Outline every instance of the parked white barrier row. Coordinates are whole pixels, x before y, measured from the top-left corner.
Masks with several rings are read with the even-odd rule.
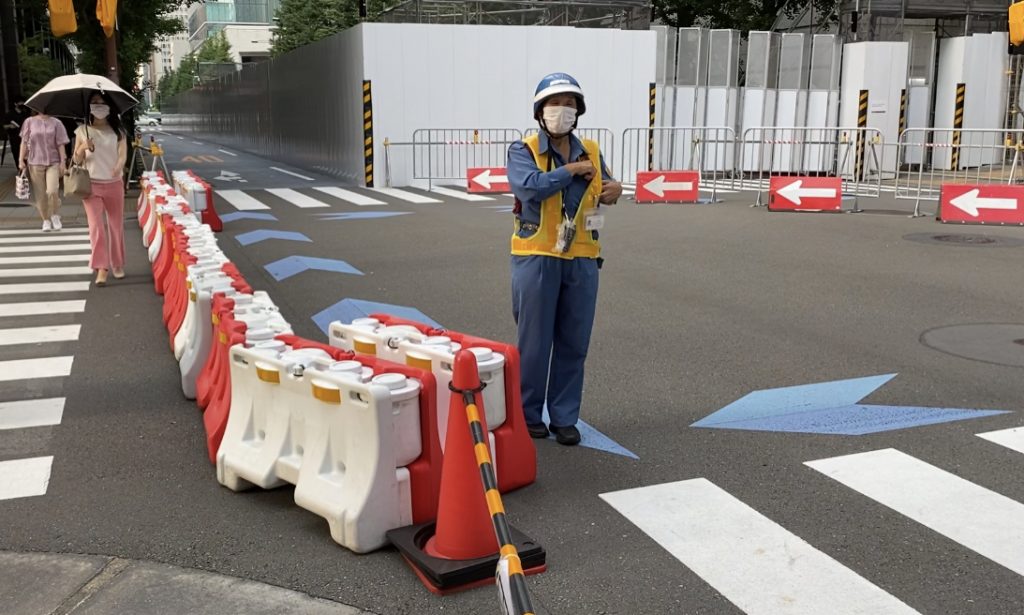
[[[431,371],[437,380],[437,403],[438,427],[443,448],[448,420],[448,412],[451,393],[448,386],[451,381],[455,353],[462,347],[449,338],[441,336],[428,336],[411,326],[402,325],[387,327],[374,318],[360,318],[347,325],[338,321],[331,323],[329,329],[330,345],[336,347]],[[481,382],[485,384],[483,394],[484,408],[488,430],[492,431],[504,424],[507,416],[504,374],[505,356],[485,348],[469,348],[476,355]],[[490,447],[494,450],[493,435]]]
[[[371,375],[358,361],[333,361],[325,351],[317,349],[292,350],[275,339],[248,349],[238,344],[230,349],[231,409],[225,434],[217,455],[217,478],[222,485],[237,491],[253,485],[269,489],[288,483],[294,484],[296,504],[327,519],[333,540],[356,552],[368,552],[387,545],[386,531],[413,523],[409,465],[421,455],[418,393],[421,383],[397,374]]]

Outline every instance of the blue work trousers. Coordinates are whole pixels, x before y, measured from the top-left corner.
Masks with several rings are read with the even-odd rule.
[[[570,260],[538,255],[511,257],[513,315],[518,328],[518,347],[521,357],[521,389],[524,414],[528,424],[541,424],[543,407],[547,403],[551,425],[557,427],[573,426],[578,422],[584,378],[584,365],[589,345],[595,313],[599,273],[596,259],[578,258]]]

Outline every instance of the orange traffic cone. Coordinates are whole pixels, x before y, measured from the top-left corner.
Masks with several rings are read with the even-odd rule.
[[[488,507],[480,468],[475,453],[463,392],[472,392],[478,410],[480,434],[487,434],[476,357],[468,350],[460,350],[456,355],[453,373],[451,397],[445,443],[437,521],[388,531],[388,536],[424,584],[434,593],[443,594],[492,583],[499,558],[499,545]],[[527,574],[542,572],[545,568],[546,555],[541,545],[510,527],[512,542],[516,546]]]

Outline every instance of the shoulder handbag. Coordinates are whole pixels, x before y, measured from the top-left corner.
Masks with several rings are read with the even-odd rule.
[[[88,171],[83,166],[76,164],[72,164],[67,175],[64,180],[64,190],[65,194],[72,194],[84,198],[92,195],[91,184],[91,179]]]

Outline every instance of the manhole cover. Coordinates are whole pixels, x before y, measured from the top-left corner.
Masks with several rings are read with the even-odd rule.
[[[926,331],[919,340],[927,346],[944,353],[963,358],[1002,365],[1017,367],[1024,367],[1024,324],[968,324],[942,327]]]
[[[903,236],[904,239],[921,243],[974,247],[978,246],[987,247],[1014,247],[1024,245],[1024,239],[993,235],[961,233],[914,233]]]

